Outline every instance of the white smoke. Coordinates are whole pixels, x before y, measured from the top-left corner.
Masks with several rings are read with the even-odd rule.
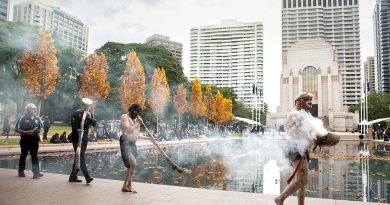
[[[309,113],[303,110],[298,111],[294,110],[289,113],[289,115],[287,119],[286,126],[287,137],[289,145],[288,149],[291,151],[296,151],[303,155],[305,151],[310,148],[310,146],[314,145],[315,139],[316,141],[317,136],[324,136],[329,132],[325,129],[321,120],[314,117]]]

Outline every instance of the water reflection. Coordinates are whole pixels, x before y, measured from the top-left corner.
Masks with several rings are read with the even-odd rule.
[[[247,141],[232,141],[216,143],[201,143],[164,147],[172,159],[185,169],[190,170],[187,174],[181,174],[174,172],[154,148],[139,148],[138,166],[133,181],[149,183],[191,187],[213,189],[272,194],[278,194],[286,185],[286,181],[291,169],[286,169],[289,163],[272,160],[272,156],[276,154],[262,146],[263,142],[256,138]],[[380,144],[352,142],[341,142],[340,144],[329,149],[322,149],[320,153],[311,153],[312,158],[310,163],[309,182],[307,189],[307,196],[312,197],[377,202],[390,202],[390,173],[388,172],[390,163],[390,148]],[[125,169],[121,160],[119,151],[107,151],[103,152],[90,152],[86,155],[88,166],[94,177],[118,180],[123,180]],[[40,157],[41,168],[43,171],[68,175],[71,169],[73,155],[65,154],[50,154]],[[0,168],[17,168],[19,156],[0,157]],[[66,175],[63,180],[68,180]]]

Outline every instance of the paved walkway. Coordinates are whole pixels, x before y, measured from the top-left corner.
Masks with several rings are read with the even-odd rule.
[[[120,192],[120,189],[122,185],[121,181],[102,179],[96,179],[89,185],[82,183],[70,183],[66,181],[68,177],[64,175],[45,173],[44,177],[40,179],[31,179],[31,172],[26,172],[27,177],[21,178],[16,176],[17,171],[10,169],[0,169],[0,205],[66,205],[71,204],[94,205],[120,205],[124,204],[133,205],[245,205],[274,205],[273,198],[276,196],[249,193],[213,190],[161,185],[138,183],[133,183],[138,192],[137,194]],[[306,204],[313,205],[380,205],[376,203],[364,203],[360,202],[310,198],[306,198]],[[290,205],[297,204],[296,197],[289,197],[284,205]]]

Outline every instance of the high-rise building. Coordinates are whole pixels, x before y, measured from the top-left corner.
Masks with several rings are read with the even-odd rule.
[[[0,21],[7,21],[9,16],[10,8],[10,0],[0,0]]]
[[[374,93],[376,92],[375,83],[375,69],[374,58],[375,57],[371,56],[370,57],[369,56],[364,64],[365,79],[368,84],[367,88],[369,92],[370,93]]]
[[[376,5],[374,11],[374,30],[375,36],[374,34],[375,58],[375,68],[376,88],[377,92],[385,92],[390,93],[390,52],[389,54],[390,44],[389,40],[390,36],[390,2],[386,0],[377,0]]]
[[[37,26],[44,30],[52,31],[54,36],[58,36],[71,47],[81,50],[84,55],[86,55],[88,51],[88,40],[89,28],[79,19],[63,11],[59,8],[53,6],[52,0],[31,0],[27,2],[15,5],[13,15],[13,20],[18,22],[22,22],[28,25],[32,25]]]
[[[170,38],[167,36],[156,34],[153,35],[147,38],[145,43],[149,45],[154,46],[160,45],[164,47],[174,55],[180,63],[182,63],[183,45],[182,43],[174,42],[175,41],[170,41]]]
[[[289,47],[299,40],[315,38],[323,38],[326,42],[331,44],[336,50],[338,64],[339,64],[342,77],[342,90],[343,104],[346,105],[358,104],[360,102],[361,90],[360,46],[359,8],[359,4],[358,0],[282,0],[282,37],[283,53],[285,53]]]
[[[207,26],[191,29],[190,62],[190,80],[199,77],[202,84],[209,84],[221,87],[226,87],[233,88],[238,97],[238,100],[244,103],[247,107],[259,110],[263,108],[263,97],[261,94],[263,86],[263,24],[259,22],[251,23],[244,23],[233,20],[223,20],[221,25],[217,25]]]

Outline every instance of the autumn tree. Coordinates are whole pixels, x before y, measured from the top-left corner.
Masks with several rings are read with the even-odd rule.
[[[82,98],[87,97],[93,100],[95,106],[97,102],[108,97],[110,89],[110,85],[107,79],[108,65],[104,54],[100,55],[94,53],[89,55],[86,60],[86,64],[84,68],[84,72],[80,78],[80,97]]]
[[[233,106],[232,100],[230,99],[224,98],[223,103],[223,113],[222,122],[225,123],[231,121],[233,118],[234,117],[232,112]]]
[[[151,96],[150,94],[149,104],[152,110],[155,114],[157,118],[157,131],[158,129],[158,116],[163,112],[166,105],[169,99],[170,91],[167,80],[166,79],[165,70],[161,68],[155,68],[151,83]]]
[[[41,102],[49,96],[54,93],[56,87],[56,83],[58,75],[58,70],[56,53],[57,53],[52,37],[50,32],[43,32],[39,34],[37,41],[37,45],[35,50],[24,50],[21,61],[21,66],[23,74],[22,80],[26,88],[31,92],[33,96],[39,100],[38,111],[38,115],[40,115]]]
[[[224,116],[224,98],[220,91],[218,90],[214,98],[214,105],[212,109],[212,120],[217,123],[221,122],[223,120]]]
[[[206,87],[206,93],[204,98],[205,112],[205,116],[210,120],[212,120],[212,113],[214,100],[214,96],[212,94],[212,89],[211,85],[207,84]]]
[[[133,51],[128,54],[128,57],[125,70],[121,78],[121,84],[119,89],[120,95],[120,99],[123,110],[127,110],[132,104],[137,103],[144,109],[146,100],[145,95],[146,90],[145,81],[145,74],[144,69],[135,51]]]
[[[205,107],[202,98],[202,92],[200,80],[199,78],[195,78],[192,85],[192,90],[190,98],[191,102],[190,109],[189,107],[191,114],[195,117],[201,117],[205,115]]]
[[[177,93],[177,94],[174,98],[174,105],[176,109],[179,114],[179,126],[180,124],[180,114],[184,113],[187,109],[188,103],[187,104],[186,93],[186,89],[183,83],[181,83],[178,88]]]

